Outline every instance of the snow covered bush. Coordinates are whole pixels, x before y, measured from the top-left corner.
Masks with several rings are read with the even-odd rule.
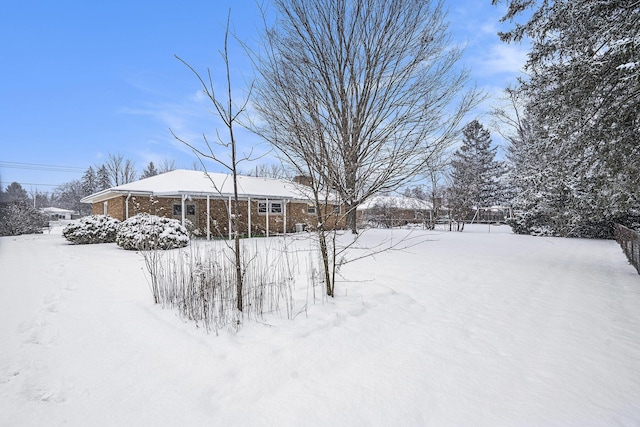
[[[12,236],[26,234],[41,234],[44,227],[48,226],[47,218],[39,211],[23,202],[0,203],[0,236]]]
[[[68,224],[63,230],[63,236],[70,242],[76,244],[114,243],[120,221],[111,217],[103,215],[91,215],[81,218],[76,222]]]
[[[187,230],[178,220],[141,213],[122,222],[119,228],[116,238],[116,244],[126,250],[138,250],[159,249],[163,250],[184,247],[189,243],[189,235]]]

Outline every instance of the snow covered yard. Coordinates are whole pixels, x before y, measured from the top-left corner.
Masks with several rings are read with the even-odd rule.
[[[640,421],[640,278],[614,241],[544,238],[512,235],[507,227],[478,226],[461,233],[415,231],[423,241],[405,250],[382,253],[344,266],[345,281],[337,284],[335,300],[313,302],[305,280],[295,288],[297,318],[289,321],[273,315],[261,323],[246,322],[236,335],[224,330],[217,337],[179,319],[175,312],[153,305],[141,256],[110,244],[78,246],[68,245],[56,229],[51,234],[0,238],[0,426],[59,425],[82,426],[301,425],[368,425],[499,426],[554,425],[571,426],[638,425]],[[369,247],[391,235],[395,241],[408,231],[370,230],[360,242]],[[304,248],[308,241],[291,243]]]

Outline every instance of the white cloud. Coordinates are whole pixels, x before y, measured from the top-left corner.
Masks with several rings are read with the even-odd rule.
[[[141,106],[122,108],[121,113],[140,117],[140,122],[145,121],[150,122],[146,126],[152,126],[156,129],[144,137],[144,142],[140,142],[136,149],[136,155],[146,165],[149,161],[158,162],[168,158],[176,160],[176,168],[190,168],[194,162],[199,163],[191,148],[174,138],[169,131],[169,128],[178,137],[205,153],[210,152],[203,138],[204,132],[216,157],[225,162],[230,161],[230,150],[219,142],[226,143],[228,139],[228,130],[220,118],[213,111],[213,107],[210,100],[203,94],[202,90],[186,93],[177,102],[148,102]],[[252,158],[268,153],[270,147],[250,132],[243,129],[237,122],[234,131],[239,157],[250,154]],[[210,161],[204,160],[209,170],[220,172],[220,165]],[[243,168],[251,168],[250,164],[243,164]]]
[[[512,44],[498,43],[490,46],[482,53],[481,49],[477,49],[473,59],[474,67],[473,65],[474,72],[481,76],[488,77],[507,74],[515,76],[522,72],[527,59],[528,47],[518,44]]]

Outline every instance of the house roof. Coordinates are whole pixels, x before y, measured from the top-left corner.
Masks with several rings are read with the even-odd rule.
[[[399,196],[391,196],[379,195],[371,198],[362,203],[358,206],[357,210],[366,210],[382,206],[392,208],[410,210],[432,210],[432,204],[427,201],[415,198]]]
[[[197,197],[207,195],[217,198],[226,198],[234,195],[232,175],[189,170],[174,170],[162,174],[114,187],[92,194],[80,200],[84,203],[97,203],[117,196],[128,195],[142,195],[162,197],[179,197],[186,195]],[[241,199],[254,198],[266,198],[300,200],[311,200],[311,193],[308,187],[287,180],[244,176],[238,176],[238,193]]]
[[[41,211],[48,213],[56,213],[63,214],[68,213],[73,214],[74,212],[73,210],[69,210],[60,208],[52,207],[45,207],[47,208],[42,208]]]

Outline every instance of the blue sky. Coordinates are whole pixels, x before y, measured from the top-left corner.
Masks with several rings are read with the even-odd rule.
[[[215,78],[224,77],[219,52],[223,44],[224,26],[230,8],[233,29],[239,38],[251,44],[261,26],[260,13],[254,0],[192,0],[185,2],[158,0],[115,0],[100,2],[73,0],[23,0],[3,3],[0,9],[0,148],[0,178],[3,187],[16,180],[28,190],[53,191],[57,185],[80,178],[88,166],[102,163],[109,153],[119,153],[135,162],[140,172],[149,161],[173,160],[178,168],[191,168],[196,158],[172,137],[169,128],[185,139],[198,143],[202,132],[214,136],[219,123],[208,111],[194,76],[173,55],[179,55],[201,72],[211,69]],[[491,0],[448,0],[450,28],[454,42],[467,45],[464,62],[471,70],[471,79],[491,96],[473,114],[488,126],[491,119],[486,114],[505,86],[514,81],[525,59],[526,47],[501,44],[496,34],[500,27],[501,8],[491,6]],[[232,42],[233,95],[242,96],[251,75],[250,66],[241,50]],[[240,139],[247,145],[256,145],[256,152],[267,152],[270,148],[251,135],[238,129]],[[245,164],[244,171],[256,165]]]

